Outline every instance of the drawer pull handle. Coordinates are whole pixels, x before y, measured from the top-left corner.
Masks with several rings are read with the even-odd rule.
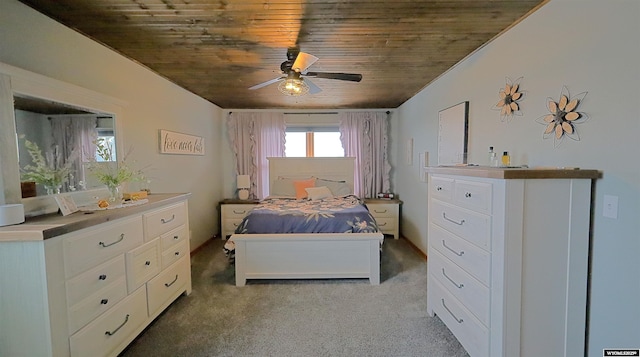
[[[147,266],[148,266],[152,263],[150,261],[146,261],[145,264]]]
[[[459,222],[451,219],[447,217],[445,212],[443,212],[443,218],[448,221],[458,225],[462,225],[466,222],[465,221],[464,219]]]
[[[444,268],[442,268],[442,272],[443,276],[449,280],[453,285],[460,289],[461,289],[465,286],[463,284],[459,284],[449,277],[446,273]]]
[[[105,335],[110,336],[114,335],[116,333],[128,322],[129,318],[129,316],[131,315],[127,314],[123,323],[114,330],[112,331],[107,331],[106,330]]]
[[[385,210],[375,210],[374,208],[374,212],[377,213],[385,213],[387,212],[386,208]]]
[[[120,242],[124,239],[125,234],[123,232],[120,236],[120,238],[116,241],[112,243],[107,244],[103,242],[99,242],[99,245],[103,247],[107,247],[111,246]]]
[[[443,306],[455,320],[459,323],[463,323],[463,319],[460,319],[456,317],[446,305],[444,300],[442,297],[441,300]]]
[[[466,198],[470,198],[471,197],[471,193],[470,192],[466,192],[465,195]]]
[[[108,299],[102,299],[100,303],[100,304],[105,305],[108,303]]]
[[[99,280],[106,280],[107,276],[108,275],[103,274],[99,276]]]
[[[176,274],[175,278],[172,282],[163,284],[165,285],[165,287],[169,287],[175,283],[178,279],[178,275]]]
[[[378,223],[379,228],[380,227],[388,225],[387,224],[387,222],[382,222],[384,223]]]
[[[464,251],[462,251],[458,252],[453,249],[446,244],[445,240],[442,240],[442,245],[449,250],[458,256],[462,256],[464,255]]]
[[[245,214],[246,212],[245,210],[237,211],[238,210],[233,210],[234,215],[235,214],[239,214],[237,215],[241,214]]]
[[[178,240],[179,238],[178,234],[177,236],[176,234],[173,238],[175,239],[173,240]]]
[[[166,219],[162,218],[161,221],[161,223],[166,224],[164,223],[169,223],[175,219],[175,215],[174,213],[170,219]]]
[[[437,186],[436,189],[437,191],[441,191],[444,189],[440,186]]]
[[[178,252],[177,250],[174,254],[175,256],[179,256],[180,254],[179,250]]]

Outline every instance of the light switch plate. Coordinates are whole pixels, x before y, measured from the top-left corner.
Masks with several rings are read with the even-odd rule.
[[[602,213],[604,217],[612,218],[613,219],[617,219],[618,215],[618,196],[608,195],[604,195]]]

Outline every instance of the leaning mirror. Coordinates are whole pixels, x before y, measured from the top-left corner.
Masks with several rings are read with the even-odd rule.
[[[115,120],[112,114],[98,112],[88,109],[25,95],[14,94],[14,112],[18,144],[18,158],[21,175],[21,189],[23,198],[66,192],[71,192],[100,186],[85,169],[86,163],[96,159],[96,140],[101,139],[115,150]],[[103,164],[115,166],[115,162]]]

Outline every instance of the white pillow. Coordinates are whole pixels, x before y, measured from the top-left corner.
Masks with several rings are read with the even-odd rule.
[[[352,193],[351,189],[347,183],[343,181],[336,181],[325,179],[318,178],[316,181],[316,186],[325,186],[329,188],[332,193],[335,197],[340,197],[348,195]]]
[[[305,188],[306,191],[308,195],[308,198],[312,200],[319,200],[327,198],[332,198],[333,196],[332,192],[331,191],[328,187],[324,186],[319,186],[321,187],[311,187]]]

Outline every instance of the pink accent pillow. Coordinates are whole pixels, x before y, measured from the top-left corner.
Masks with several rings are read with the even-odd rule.
[[[295,188],[296,194],[296,199],[302,199],[307,197],[308,195],[307,191],[304,189],[311,187],[315,187],[315,178],[310,178],[312,179],[298,181],[294,181],[293,183]]]

